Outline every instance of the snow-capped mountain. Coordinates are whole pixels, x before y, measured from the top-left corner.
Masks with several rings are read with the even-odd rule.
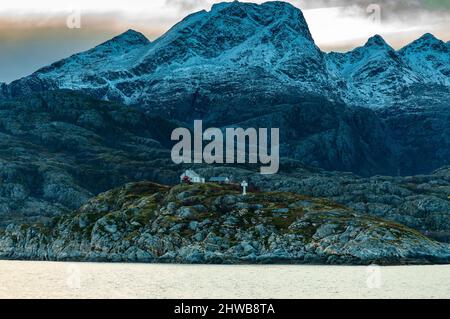
[[[215,88],[220,87],[222,94],[236,95],[245,90],[244,83],[270,95],[274,92],[279,93],[289,87],[302,91],[317,91],[322,93],[329,85],[323,54],[314,43],[305,20],[300,10],[287,3],[272,2],[259,5],[248,3],[231,2],[214,5],[210,12],[202,11],[188,17],[175,26],[165,35],[154,42],[145,55],[131,71],[139,77],[138,82],[157,82],[152,86],[142,86],[144,95],[139,96],[133,91],[125,94],[133,94],[132,99],[144,104],[150,103],[145,99],[163,93],[170,100],[172,88],[166,87],[169,81],[171,86],[175,85],[180,94],[193,94],[199,90],[211,96]]]
[[[435,83],[450,86],[450,47],[448,42],[447,44],[430,34],[425,34],[425,35],[400,50],[399,53],[404,62],[416,73],[425,78],[427,83]]]
[[[135,62],[140,56],[145,53],[150,42],[145,36],[140,33],[133,30],[128,31],[86,52],[74,55],[37,71],[35,74],[42,79],[51,79],[55,81],[60,88],[65,88],[66,84],[70,88],[83,88],[88,87],[91,81],[104,79],[97,84],[102,85],[107,84],[107,80],[114,78],[110,75],[114,72],[117,77],[122,70],[121,77],[127,77],[126,72]],[[102,77],[98,77],[97,74],[102,74]]]
[[[112,100],[143,107],[152,112],[168,115],[184,120],[213,113],[215,107],[218,113],[225,104],[231,109],[241,109],[245,105],[283,103],[301,99],[305,94],[322,96],[332,101],[342,101],[350,105],[364,106],[379,109],[413,100],[416,86],[440,84],[449,87],[449,45],[428,34],[399,51],[395,51],[379,36],[374,36],[363,46],[346,53],[323,53],[315,44],[303,15],[298,8],[283,2],[270,2],[259,4],[234,2],[215,4],[210,11],[200,11],[185,18],[157,40],[151,42],[138,32],[131,30],[86,52],[76,54],[1,88],[0,95],[17,96],[37,91],[60,88],[79,90],[104,100]]]
[[[376,35],[368,40],[365,45],[347,53],[331,53],[327,55],[327,63],[330,73],[343,80],[346,85],[346,89],[343,94],[347,103],[368,106],[375,108],[381,108],[389,105],[397,99],[401,99],[403,91],[411,85],[424,82],[422,76],[414,72],[407,63],[402,60],[394,49],[386,43],[382,36]]]
[[[214,5],[210,11],[201,11],[185,18],[153,43],[139,33],[131,30],[94,48],[55,63],[8,85],[0,85],[0,96],[19,97],[35,92],[57,89],[73,89],[102,100],[116,101],[144,109],[149,116],[160,116],[191,126],[193,119],[203,119],[206,125],[218,127],[234,126],[247,127],[277,127],[281,129],[281,148],[283,156],[298,159],[306,164],[332,170],[353,171],[363,175],[426,172],[450,163],[450,134],[448,130],[450,119],[450,86],[448,82],[449,54],[448,44],[427,35],[399,51],[394,50],[379,36],[374,36],[363,46],[346,53],[324,53],[315,44],[303,15],[298,8],[283,2],[268,2],[261,5],[236,1]]]
[[[97,90],[104,89],[111,85],[108,83],[114,78],[128,78],[133,76],[128,71],[139,57],[145,53],[150,42],[145,36],[140,33],[133,30],[128,31],[88,51],[76,54],[37,71],[31,75],[14,82],[9,85],[9,91],[12,96],[22,95],[35,91],[58,88],[63,89],[83,90],[98,96]]]
[[[36,90],[58,88],[68,88],[82,90],[99,98],[158,108],[169,108],[183,99],[191,99],[195,95],[205,95],[214,100],[214,94],[244,96],[250,92],[254,95],[263,94],[269,99],[276,99],[283,92],[312,92],[325,96],[333,95],[327,70],[324,55],[314,43],[305,20],[301,11],[290,4],[279,2],[270,2],[260,5],[249,3],[235,2],[214,5],[210,11],[202,11],[187,17],[158,39],[151,43],[138,33],[130,31],[89,51],[78,54],[37,71],[32,75],[11,84],[9,90],[13,96]]]

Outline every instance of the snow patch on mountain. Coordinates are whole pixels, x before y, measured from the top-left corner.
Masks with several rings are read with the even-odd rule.
[[[450,86],[450,48],[447,44],[433,36],[434,35],[428,33],[400,50],[399,53],[405,63],[409,65],[412,70],[426,78],[428,83],[434,83]]]
[[[32,75],[43,81],[51,81],[57,88],[81,90],[101,88],[110,86],[110,82],[125,78],[132,78],[133,76],[129,71],[130,67],[136,63],[137,59],[146,52],[151,43],[145,36],[140,33],[133,30],[128,31],[85,52],[79,53],[37,71]]]
[[[366,105],[375,108],[381,108],[394,103],[396,99],[400,97],[402,92],[411,85],[423,82],[423,78],[417,74],[405,63],[402,60],[394,49],[386,43],[382,36],[376,35],[368,40],[366,44],[347,53],[331,53],[327,55],[327,62],[328,70],[338,78],[344,80],[347,86],[344,95],[345,100],[350,104]]]
[[[188,16],[152,44],[141,33],[131,30],[88,51],[74,55],[42,69],[27,78],[15,82],[13,91],[24,93],[34,90],[60,88],[80,90],[105,100],[116,100],[129,104],[147,104],[155,98],[159,88],[167,88],[161,92],[175,98],[179,97],[175,91],[181,90],[189,94],[194,94],[202,82],[208,85],[229,85],[223,82],[242,81],[239,77],[244,73],[250,74],[263,73],[263,77],[270,80],[262,84],[270,90],[282,90],[286,83],[300,91],[313,92],[323,95],[329,85],[323,54],[314,42],[305,19],[301,11],[289,4],[281,2],[271,2],[260,4],[234,2],[214,5],[210,11],[202,11]],[[217,74],[228,75],[219,82]],[[166,97],[160,97],[162,103]]]

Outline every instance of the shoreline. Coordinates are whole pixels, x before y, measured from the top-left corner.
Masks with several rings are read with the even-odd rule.
[[[315,267],[368,267],[372,266],[385,267],[407,267],[424,266],[422,267],[431,266],[450,266],[450,262],[444,263],[393,263],[395,264],[381,263],[355,264],[336,264],[314,263],[298,263],[294,262],[288,263],[243,263],[245,262],[237,263],[185,263],[163,262],[159,261],[151,262],[146,262],[132,261],[128,262],[124,261],[117,261],[73,260],[46,260],[24,259],[10,259],[0,258],[0,262],[17,262],[40,263],[50,263],[73,264],[87,264],[110,265],[155,265],[164,266],[168,265],[175,266],[228,266],[232,267],[236,266],[240,267],[253,266],[263,267],[268,266],[290,266],[294,267],[297,266],[302,267],[306,266]]]

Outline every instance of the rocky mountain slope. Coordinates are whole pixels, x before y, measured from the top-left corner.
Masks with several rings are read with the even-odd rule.
[[[136,183],[99,195],[74,213],[55,219],[51,227],[39,226],[11,226],[0,234],[0,257],[14,259],[153,262],[200,263],[273,263],[377,264],[432,263],[450,262],[450,247],[433,241],[412,230],[398,224],[356,213],[344,207],[325,200],[287,193],[252,193],[245,197],[241,196],[239,190],[231,186],[203,185],[166,187],[150,183]]]
[[[375,109],[384,108],[391,105],[396,102],[401,102],[403,91],[414,84],[424,83],[425,81],[420,73],[414,72],[406,61],[400,59],[397,53],[393,48],[389,46],[381,36],[377,35],[369,39],[365,45],[347,53],[331,53],[327,55],[327,61],[329,69],[338,79],[345,79],[346,89],[344,98],[347,103],[355,105],[364,105]]]
[[[413,71],[424,76],[427,80],[427,82],[450,86],[450,50],[449,45],[438,39],[431,34],[425,34],[425,35],[405,47],[399,51],[399,54],[405,62],[410,66]]]
[[[0,228],[14,221],[43,221],[50,217],[79,207],[91,197],[125,183],[146,179],[167,184],[176,184],[184,167],[173,164],[170,154],[172,130],[180,124],[146,114],[138,109],[124,105],[96,100],[78,92],[55,90],[0,102]],[[251,120],[240,123],[244,126],[282,127],[281,146],[283,155],[294,157],[296,153],[304,162],[325,167],[373,172],[373,167],[392,167],[395,163],[390,162],[393,150],[386,146],[387,135],[372,111],[351,109],[316,98],[291,106],[279,106],[270,113],[262,115],[263,109],[252,110],[257,113],[241,114],[242,120],[248,116]]]
[[[146,179],[168,184],[177,183],[179,174],[185,167],[173,165],[170,158],[170,132],[177,124],[147,115],[135,108],[113,103],[99,101],[76,92],[64,91],[50,91],[29,97],[0,102],[0,132],[1,136],[0,167],[0,228],[14,222],[46,222],[50,218],[78,208],[93,196],[128,182]],[[378,216],[405,224],[439,240],[450,241],[449,206],[448,201],[450,172],[442,169],[439,174],[425,176],[361,178],[351,174],[316,170],[302,166],[300,162],[332,168],[340,162],[350,166],[338,167],[343,169],[360,167],[364,168],[370,165],[394,165],[388,161],[389,149],[384,148],[387,136],[383,130],[377,127],[377,119],[371,111],[350,109],[320,100],[311,100],[292,107],[280,107],[271,114],[261,115],[240,123],[244,126],[278,126],[287,128],[281,136],[282,148],[286,154],[301,154],[298,162],[282,158],[280,174],[272,177],[263,177],[250,171],[231,167],[220,173],[234,175],[239,179],[250,178],[252,182],[266,190],[284,190],[319,197],[326,197],[364,213]],[[195,168],[209,177],[215,174],[202,171],[201,166]],[[373,149],[364,149],[368,145],[373,145]],[[359,154],[367,154],[367,158],[361,158]],[[375,151],[379,144],[379,154]]]
[[[210,126],[222,127],[240,125],[279,126],[284,135],[283,155],[297,159],[303,159],[305,165],[313,165],[332,170],[351,171],[363,175],[400,173],[404,175],[430,172],[448,164],[450,136],[447,129],[450,117],[448,72],[450,55],[448,45],[430,35],[425,36],[399,51],[395,51],[379,35],[369,39],[366,45],[346,53],[324,53],[315,44],[301,11],[292,5],[281,2],[268,2],[260,5],[235,1],[214,5],[210,11],[201,11],[185,18],[157,40],[150,42],[143,35],[131,30],[97,47],[55,63],[11,84],[1,86],[0,93],[3,97],[25,96],[31,93],[61,88],[81,91],[99,99],[119,102],[139,108],[151,115],[182,122],[186,126],[192,125],[193,119],[202,119]],[[368,110],[360,107],[375,109],[377,117]],[[319,141],[324,143],[322,148],[317,146]]]
[[[405,177],[376,176],[368,178],[362,178],[349,173],[330,172],[308,168],[300,168],[298,164],[283,160],[283,173],[272,176],[263,176],[254,171],[242,168],[217,167],[213,168],[208,167],[196,169],[204,176],[229,176],[238,181],[246,179],[253,185],[264,191],[278,191],[291,192],[314,197],[326,198],[340,204],[350,208],[359,213],[381,218],[403,224],[420,232],[433,239],[450,243],[450,167],[443,168],[429,175],[421,175]]]
[[[330,101],[324,98],[313,96],[303,95],[298,97],[298,101],[293,101],[288,104],[274,104],[270,105],[262,102],[248,110],[237,112],[224,108],[224,113],[215,113],[216,117],[215,122],[225,123],[226,119],[234,119],[235,126],[246,128],[250,127],[259,128],[279,128],[280,134],[280,152],[282,157],[296,159],[306,165],[320,167],[327,170],[352,171],[365,176],[380,174],[390,175],[398,173],[399,154],[400,144],[392,137],[391,132],[373,111],[365,108],[349,107],[344,104]],[[443,159],[441,164],[447,162]]]
[[[0,102],[0,228],[12,221],[28,220],[44,220],[48,217],[77,208],[94,195],[130,181],[149,179],[169,183],[176,179],[177,175],[168,150],[168,141],[174,124],[159,118],[147,116],[138,110],[118,104],[99,101],[75,92],[51,91],[24,98]]]
[[[407,103],[408,109],[402,104],[398,104],[388,108],[382,109],[377,111],[378,116],[390,132],[393,140],[398,141],[400,146],[398,150],[399,156],[397,162],[400,175],[414,175],[420,173],[428,173],[430,168],[438,168],[449,164],[450,154],[450,102],[450,90],[446,87],[435,84],[431,90],[428,86],[418,86],[409,89],[414,91],[414,98],[410,95],[404,95],[404,103]],[[436,95],[440,95],[441,99],[436,99]]]

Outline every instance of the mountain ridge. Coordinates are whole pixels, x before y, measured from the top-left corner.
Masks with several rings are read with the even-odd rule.
[[[450,84],[450,48],[443,41],[438,39],[434,35],[427,33],[421,37],[399,50],[399,55],[410,65],[412,69],[426,77],[430,81],[434,83],[449,86]]]
[[[185,18],[152,43],[136,31],[130,30],[92,49],[55,63],[49,68],[43,68],[29,76],[13,82],[7,90],[10,96],[32,91],[59,88],[83,90],[97,98],[116,101],[152,108],[149,96],[154,94],[155,90],[150,89],[139,94],[129,93],[129,86],[142,89],[152,83],[159,83],[165,79],[150,74],[156,71],[166,73],[175,70],[182,70],[184,65],[199,63],[209,67],[211,72],[225,73],[224,69],[213,67],[218,63],[231,68],[234,62],[235,67],[268,67],[267,73],[274,75],[277,82],[286,83],[296,89],[325,96],[331,99],[341,98],[349,104],[373,107],[385,107],[398,102],[392,96],[412,84],[439,82],[444,85],[448,85],[447,67],[439,80],[434,76],[417,74],[422,70],[413,68],[417,61],[412,62],[406,58],[400,59],[404,65],[391,65],[392,73],[401,73],[406,69],[410,74],[407,79],[393,76],[391,84],[382,90],[383,104],[369,97],[379,90],[370,86],[361,87],[352,85],[352,77],[342,79],[335,84],[330,78],[342,75],[330,73],[325,64],[333,63],[332,56],[321,51],[315,44],[301,10],[289,4],[277,1],[260,4],[234,2],[217,4],[208,11],[204,10],[193,14]],[[138,40],[137,45],[142,50],[132,47],[119,59],[115,58],[114,52],[105,52],[102,46],[117,38],[126,37],[131,34]],[[363,48],[369,49],[379,44],[389,47],[381,36],[373,36]],[[219,55],[223,55],[231,48],[237,49],[233,56],[213,62]],[[236,48],[244,41],[249,41],[248,46],[255,50],[257,55],[250,50]],[[76,59],[72,68],[61,68],[62,63],[72,59]],[[405,52],[404,48],[390,53],[393,57]],[[373,81],[377,85],[382,85],[378,79],[369,77],[367,81]],[[95,66],[92,71],[79,72],[87,67]],[[195,87],[187,88],[191,94],[195,94]],[[277,31],[282,40],[273,39]],[[95,55],[99,56],[105,63],[95,60]],[[24,89],[20,90],[20,86],[30,86],[29,90]],[[277,51],[276,45],[281,45],[283,51]],[[352,55],[356,49],[342,54]],[[337,70],[342,66],[336,65],[331,70]],[[262,46],[261,42],[267,42],[270,46]],[[71,77],[65,77],[63,73],[71,73]],[[294,46],[290,48],[284,47],[289,43]],[[388,94],[393,87],[395,94]],[[342,81],[346,82],[346,88],[342,87]],[[304,41],[294,44],[303,37]],[[255,42],[250,41],[255,34]],[[87,60],[78,59],[81,55]]]

